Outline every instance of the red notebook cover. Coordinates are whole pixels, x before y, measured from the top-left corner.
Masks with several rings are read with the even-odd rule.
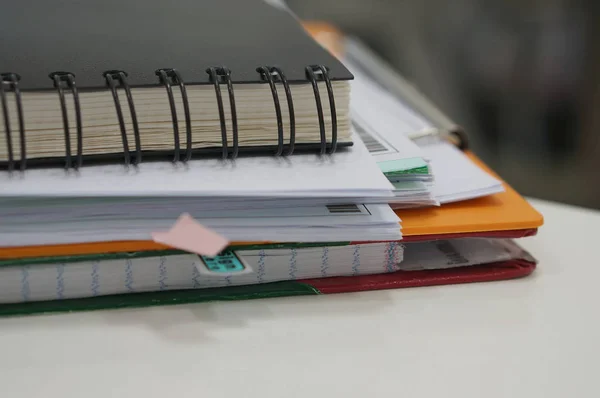
[[[327,294],[351,292],[429,286],[505,280],[529,276],[536,269],[536,263],[523,259],[517,259],[503,262],[463,267],[433,270],[413,271],[399,271],[395,273],[346,277],[324,278],[306,280],[302,281],[316,289],[320,294]]]

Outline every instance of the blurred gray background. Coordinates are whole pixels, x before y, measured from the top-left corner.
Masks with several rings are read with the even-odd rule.
[[[520,0],[287,0],[287,4],[301,19],[329,21],[347,33],[359,37],[387,60],[469,133],[474,151],[516,189],[525,195],[590,207],[600,208],[600,1]]]

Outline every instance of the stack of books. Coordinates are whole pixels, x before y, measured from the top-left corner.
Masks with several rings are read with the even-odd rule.
[[[136,0],[121,0],[117,14],[108,4],[94,7],[74,1],[67,11],[76,23],[64,24],[65,15],[40,0],[32,7],[13,2],[0,17],[0,32],[3,36],[0,125],[5,130],[0,139],[0,315],[9,315],[297,295],[308,295],[506,279],[529,275],[537,261],[510,239],[534,235],[543,222],[542,216],[468,150],[467,135],[358,41],[345,37],[324,24],[301,24],[288,10],[259,0],[209,0],[171,3],[167,13],[159,6],[144,6],[144,24],[130,25],[130,15],[140,11]],[[108,20],[112,21],[109,41],[102,34]],[[35,30],[27,31],[31,17],[39,22]],[[224,21],[236,21],[225,32]]]

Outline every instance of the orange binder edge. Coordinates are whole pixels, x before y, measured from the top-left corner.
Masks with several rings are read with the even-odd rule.
[[[538,212],[520,195],[509,185],[503,181],[505,192],[470,200],[447,204],[439,207],[399,210],[395,212],[402,219],[402,230],[403,236],[433,235],[447,234],[536,229],[543,225],[543,216]],[[466,151],[465,153],[472,161],[489,174],[502,181],[502,179],[492,171],[479,159],[473,153]]]
[[[67,244],[46,245],[11,247],[0,247],[0,260],[4,260],[24,258],[67,256],[88,255],[112,253],[136,252],[170,250],[174,248],[151,241],[110,241],[106,242],[98,242]],[[231,242],[231,245],[242,246],[270,243],[271,242]]]

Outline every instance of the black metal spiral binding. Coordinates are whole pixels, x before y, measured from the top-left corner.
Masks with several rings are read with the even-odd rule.
[[[159,78],[162,84],[165,86],[169,100],[172,118],[174,137],[175,153],[173,161],[176,162],[180,160],[180,145],[178,123],[176,108],[173,94],[171,84],[176,84],[179,86],[181,93],[186,121],[186,156],[184,160],[187,162],[191,159],[192,153],[192,144],[191,121],[187,92],[182,78],[180,74],[176,69],[168,68],[163,68],[155,71],[155,73]]]
[[[275,156],[281,156],[283,149],[284,142],[283,129],[283,125],[280,102],[272,73],[271,68],[266,66],[257,68],[257,70],[260,73],[262,78],[266,79],[269,84],[272,94],[276,115],[278,131],[278,148]]]
[[[294,109],[293,100],[290,87],[285,75],[282,70],[278,67],[275,66],[270,68],[270,72],[276,74],[281,82],[283,86],[286,93],[286,98],[288,105],[288,109],[290,120],[290,139],[289,148],[286,154],[286,156],[292,155],[294,151],[295,141],[295,114]]]
[[[321,141],[321,155],[325,154],[327,149],[327,145],[325,131],[325,127],[323,111],[317,80],[317,74],[314,72],[320,72],[319,74],[322,78],[325,81],[328,93],[332,123],[332,140],[329,154],[333,154],[337,148],[337,116],[333,91],[327,68],[321,65],[313,65],[305,67],[306,74],[308,79],[311,83],[313,88],[317,110],[319,122]]]
[[[12,143],[11,129],[5,87],[6,84],[14,93],[16,99],[20,137],[20,148],[21,152],[20,165],[20,170],[23,171],[26,169],[26,145],[24,121],[21,94],[18,84],[22,77],[15,73],[2,73],[0,76],[0,94],[2,105],[5,127],[6,138],[8,157],[8,171],[14,171],[14,157]]]
[[[237,115],[233,86],[231,79],[231,71],[222,65],[221,67],[215,67],[207,68],[206,71],[209,75],[210,79],[214,86],[217,102],[219,112],[220,124],[222,135],[222,156],[225,160],[228,156],[228,148],[227,135],[222,97],[220,90],[220,83],[223,79],[227,85],[230,102],[233,136],[233,149],[231,157],[233,160],[238,156],[239,148],[238,134]]]
[[[136,150],[136,165],[140,164],[142,160],[141,144],[141,140],[133,98],[130,88],[127,82],[127,73],[120,70],[112,70],[102,73],[112,93],[115,104],[116,112],[120,127],[124,153],[124,161],[127,166],[130,164],[130,156],[128,140],[121,106],[117,91],[117,81],[125,91],[127,98],[131,116],[134,131],[134,135]]]
[[[82,110],[75,74],[70,72],[57,71],[49,74],[59,97],[63,121],[65,148],[64,167],[79,169],[85,161],[104,163],[110,160],[114,155],[106,154],[95,156],[84,156]],[[14,73],[0,74],[0,93],[4,123],[7,152],[7,167],[10,172],[19,167],[24,171],[28,163],[26,149],[25,125],[21,92],[19,86],[20,76]],[[140,164],[142,160],[142,149],[139,125],[131,88],[128,83],[128,74],[121,70],[109,70],[102,74],[112,94],[122,139],[124,165]],[[192,138],[191,112],[185,83],[180,73],[174,68],[162,68],[155,71],[168,96],[173,124],[174,146],[173,161],[189,161],[194,153]],[[275,156],[291,156],[296,148],[296,123],[293,97],[289,83],[282,69],[276,66],[263,65],[256,69],[262,80],[269,84],[275,110],[278,138]],[[219,115],[222,143],[221,154],[223,159],[235,159],[240,151],[236,103],[230,69],[224,66],[206,68],[210,83],[214,86]],[[320,155],[333,154],[338,147],[337,136],[337,118],[334,94],[328,70],[324,65],[311,65],[305,67],[306,76],[313,89],[317,111],[320,135]],[[179,86],[185,114],[186,128],[186,144],[185,157],[182,159],[177,112],[173,89],[174,85]],[[11,91],[15,95],[20,137],[20,162],[16,157],[12,133],[7,96]],[[133,132],[135,139],[135,157],[131,154],[123,111],[117,89],[124,89],[131,114]],[[319,82],[324,82],[327,89],[331,115],[331,142],[327,142],[324,112],[319,90]],[[227,84],[231,114],[232,148],[228,146],[227,126],[220,84]],[[69,122],[67,99],[69,90],[73,98],[75,112],[77,139],[76,156],[72,150],[71,145],[72,127]],[[285,92],[289,114],[289,144],[285,143],[283,116],[278,90],[279,83]],[[29,159],[29,165],[34,168],[57,160],[50,159]],[[145,156],[157,159],[165,155],[163,151],[149,152]],[[310,150],[311,145],[299,145],[298,150]],[[248,153],[258,153],[259,148],[248,148]],[[219,148],[207,148],[207,153],[212,153]]]
[[[64,91],[62,86],[64,81],[66,83],[72,94],[75,107],[76,117],[77,139],[77,160],[75,166],[76,169],[81,168],[83,161],[83,146],[82,123],[81,109],[80,104],[79,97],[75,81],[75,75],[69,72],[63,72],[59,71],[49,74],[50,79],[52,80],[59,96],[63,120],[64,131],[65,149],[66,154],[65,159],[65,168],[68,169],[72,167],[71,151],[70,132],[66,102]]]
[[[295,116],[292,96],[289,84],[283,72],[279,67],[273,66],[265,66],[257,68],[257,70],[263,79],[266,79],[269,83],[273,98],[276,114],[278,129],[278,149],[275,156],[280,156],[283,151],[283,143],[284,139],[283,134],[283,124],[280,103],[275,83],[278,79],[283,86],[286,93],[286,98],[288,106],[288,111],[290,119],[290,141],[288,150],[285,155],[289,156],[293,154],[295,143]]]

